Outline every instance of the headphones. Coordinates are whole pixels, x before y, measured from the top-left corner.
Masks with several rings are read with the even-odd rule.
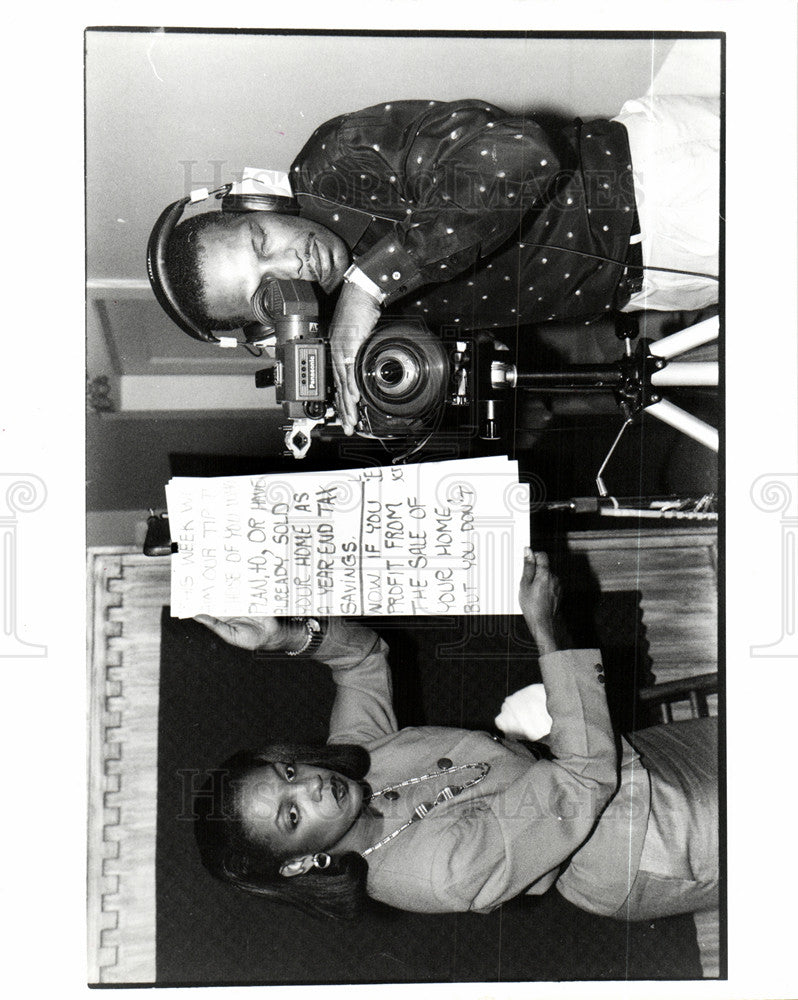
[[[168,276],[166,261],[166,254],[169,238],[189,205],[214,197],[221,202],[221,212],[239,212],[264,211],[295,215],[299,215],[299,205],[295,198],[272,194],[248,193],[231,193],[234,185],[229,183],[211,192],[201,189],[169,205],[161,214],[156,222],[149,239],[147,249],[147,274],[157,301],[176,325],[194,339],[223,346],[228,346],[210,330],[204,329],[189,318],[180,307]],[[252,307],[258,321],[243,325],[244,346],[261,343],[274,332],[274,326],[267,306],[271,279],[265,276],[253,298]]]

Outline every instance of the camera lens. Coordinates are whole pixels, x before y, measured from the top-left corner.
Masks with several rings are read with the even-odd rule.
[[[442,403],[445,395],[448,375],[448,359],[441,342],[424,329],[408,324],[397,324],[377,330],[361,348],[356,364],[356,374],[363,404],[369,406],[372,412],[389,418],[420,419]]]
[[[401,381],[404,373],[404,368],[401,362],[395,358],[389,358],[382,363],[379,369],[378,377],[386,386],[395,386]]]
[[[374,390],[377,394],[393,400],[408,400],[414,397],[422,370],[422,362],[413,349],[401,344],[385,346],[375,353],[370,365],[370,369]]]

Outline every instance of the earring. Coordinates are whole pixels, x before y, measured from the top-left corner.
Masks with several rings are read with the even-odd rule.
[[[322,870],[327,868],[331,862],[331,858],[329,854],[323,852],[319,852],[313,856],[312,861],[314,867]]]

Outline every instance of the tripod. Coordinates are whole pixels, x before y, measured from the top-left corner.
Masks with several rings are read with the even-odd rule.
[[[495,441],[500,435],[502,412],[511,390],[544,395],[585,395],[610,392],[614,396],[623,416],[623,423],[596,476],[597,498],[609,500],[616,510],[604,483],[603,474],[626,429],[644,414],[655,417],[717,453],[719,445],[718,429],[664,397],[667,388],[718,387],[719,362],[685,360],[684,356],[699,347],[716,342],[719,331],[718,316],[712,317],[656,341],[639,338],[639,320],[635,314],[618,314],[616,333],[623,343],[623,355],[615,362],[569,365],[557,371],[535,369],[512,362],[505,346],[480,337],[471,345],[462,344],[461,356],[455,355],[455,388],[452,400],[453,405],[465,405],[470,390],[480,407],[480,437]],[[596,510],[595,501],[582,498],[581,506],[574,501],[558,502],[557,506]],[[470,361],[473,372],[472,379],[467,376]]]

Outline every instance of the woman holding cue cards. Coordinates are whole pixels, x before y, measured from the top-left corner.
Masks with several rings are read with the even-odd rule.
[[[223,765],[222,810],[209,813],[205,797],[198,796],[197,837],[204,863],[214,875],[248,892],[292,903],[310,912],[352,918],[369,896],[397,908],[422,912],[489,911],[521,893],[542,894],[553,884],[571,903],[591,912],[621,919],[639,920],[715,907],[718,897],[717,720],[701,719],[655,727],[618,739],[611,729],[599,651],[560,648],[557,585],[545,555],[526,550],[518,600],[539,653],[546,704],[521,727],[531,739],[545,735],[546,752],[513,738],[444,727],[396,728],[385,642],[367,628],[330,618],[325,629],[277,618],[197,619],[223,639],[239,648],[309,655],[329,665],[337,688],[326,746],[273,745],[238,754]],[[524,713],[512,696],[500,718]]]

